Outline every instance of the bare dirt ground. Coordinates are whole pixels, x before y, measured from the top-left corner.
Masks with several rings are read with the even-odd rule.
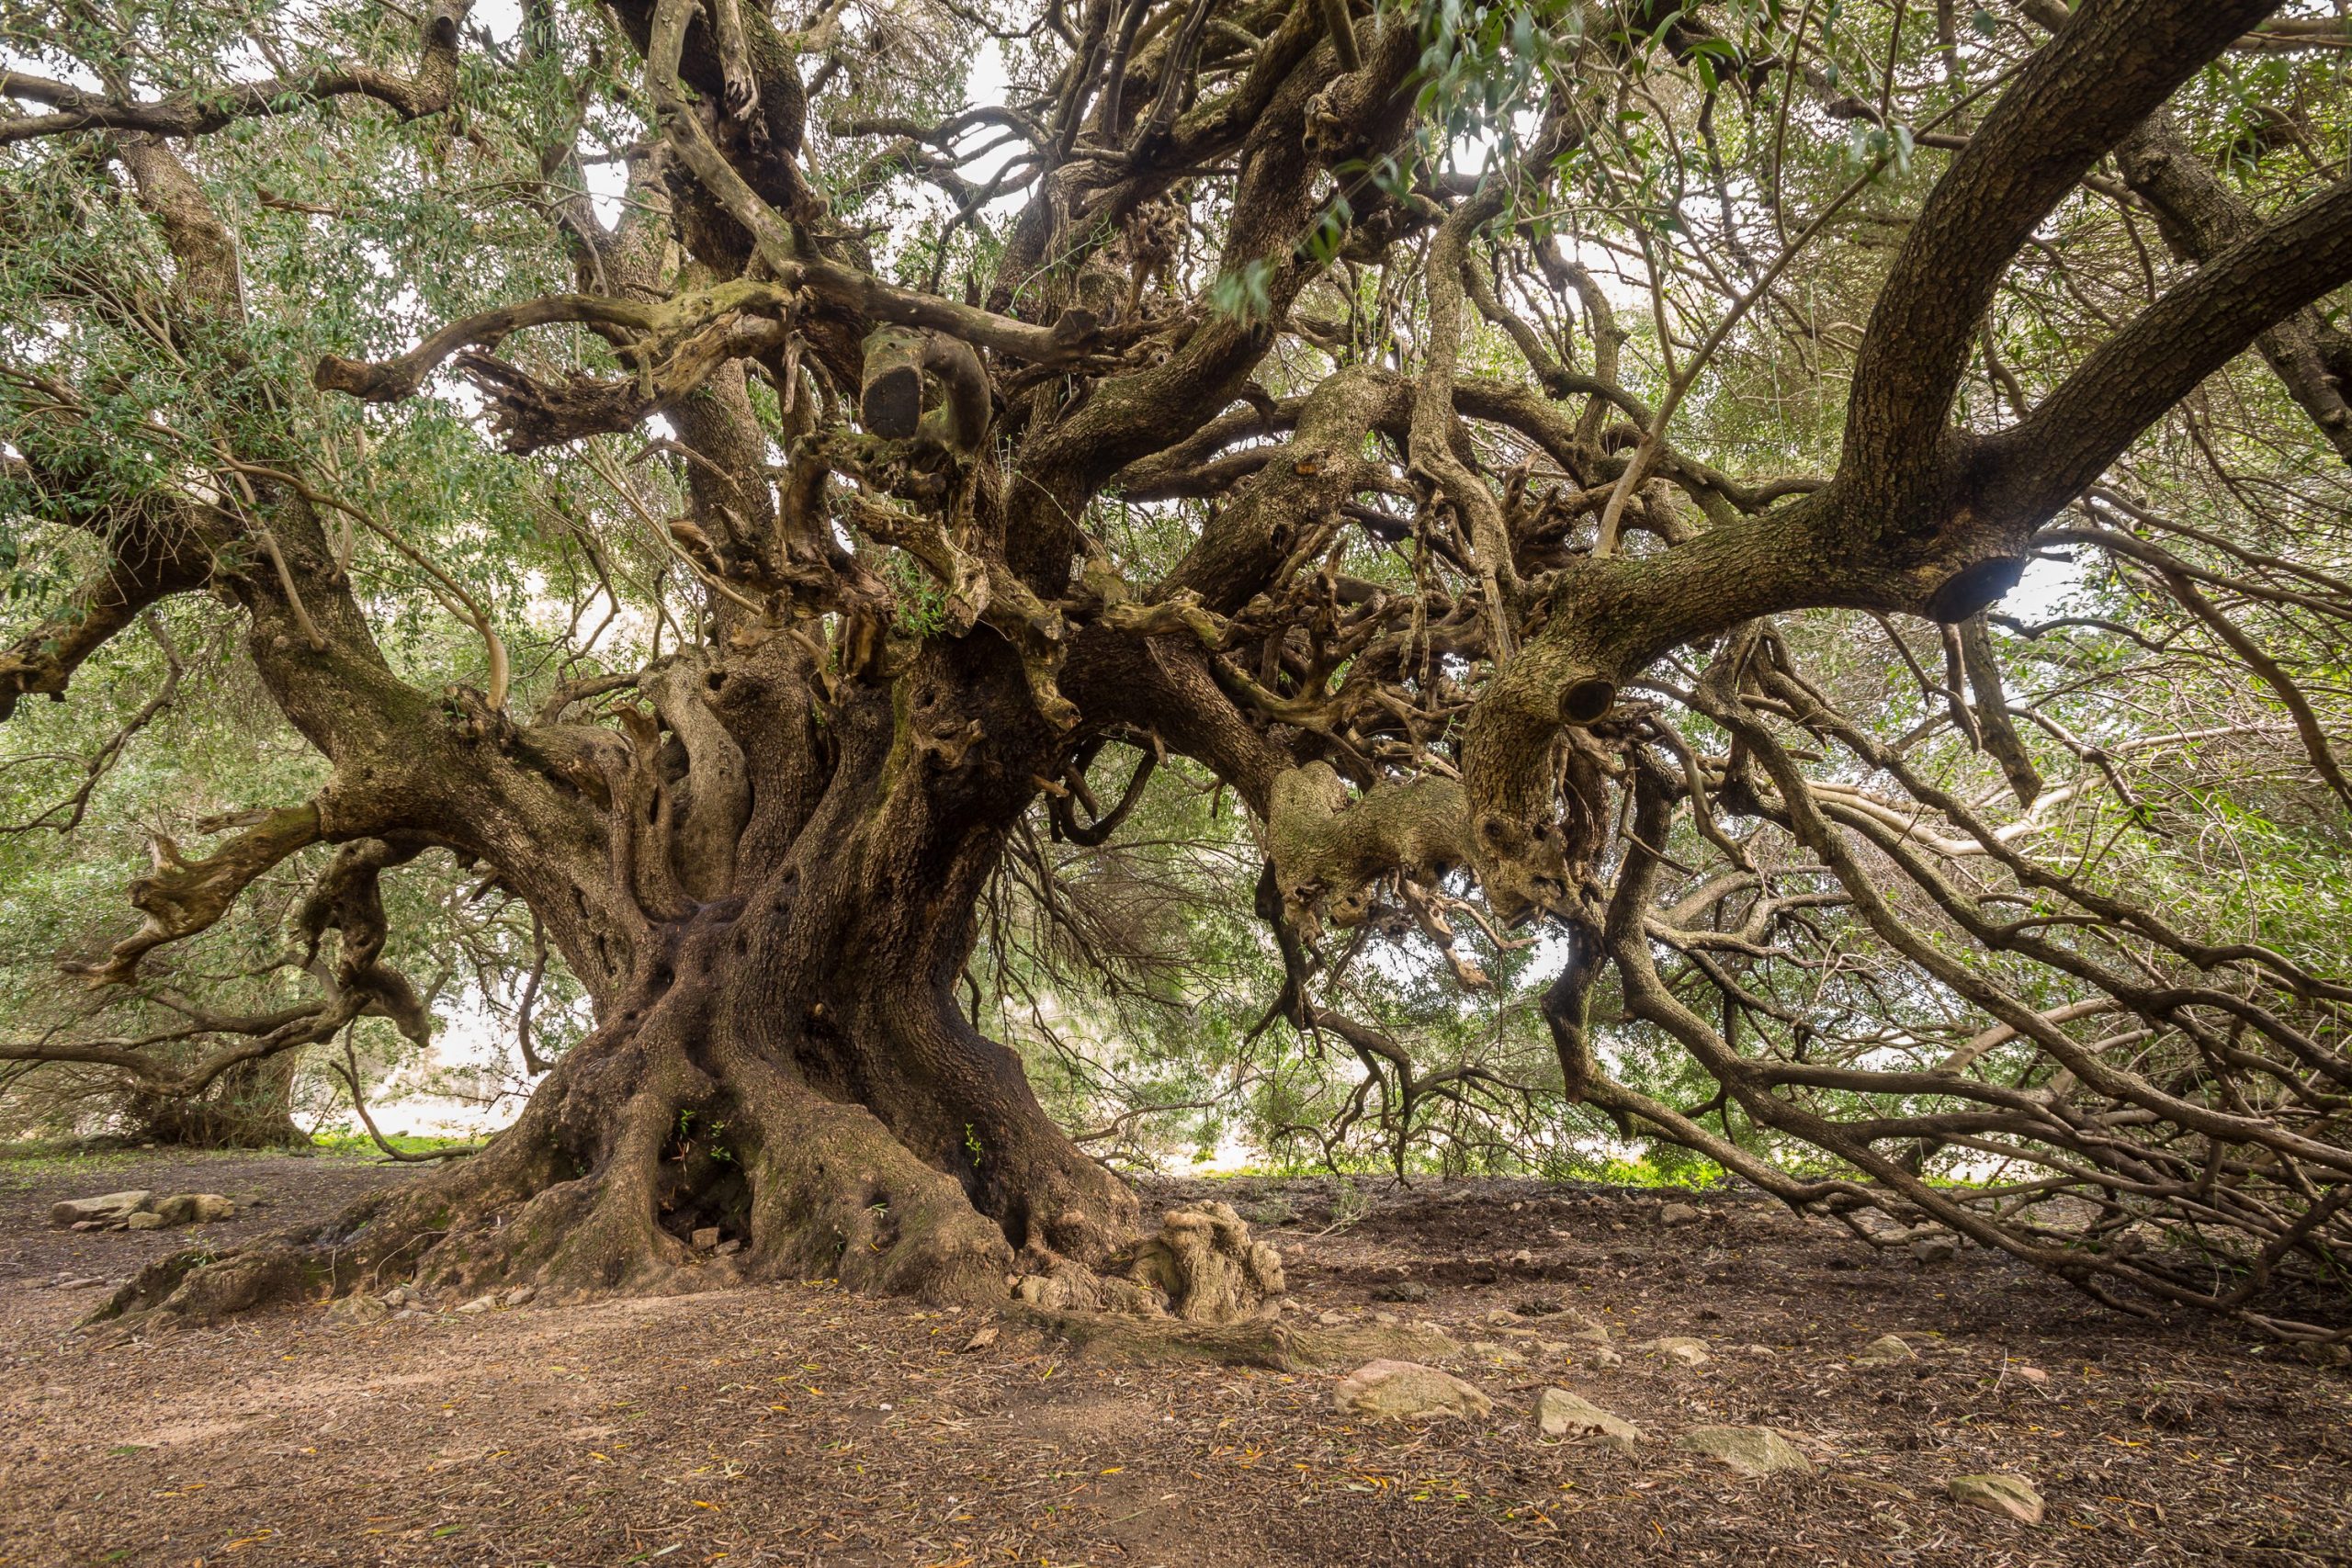
[[[1451,1366],[1495,1399],[1483,1421],[1373,1426],[1333,1408],[1333,1375],[1090,1362],[1018,1328],[963,1353],[982,1319],[805,1286],[334,1326],[317,1305],[257,1314],[222,1328],[108,1344],[72,1329],[102,1292],[59,1277],[120,1280],[186,1232],[77,1235],[47,1226],[51,1201],[136,1186],[266,1201],[205,1233],[224,1242],[312,1216],[402,1172],[347,1159],[141,1156],[102,1164],[0,1166],[0,1564],[1037,1564],[1241,1565],[2352,1563],[2352,1379],[2205,1324],[2143,1325],[1981,1254],[1930,1267],[1873,1252],[1743,1194],[1699,1195],[1697,1220],[1669,1226],[1657,1195],[1490,1180],[1376,1188],[1367,1213],[1329,1183],[1157,1183],[1147,1203],[1212,1193],[1257,1209],[1308,1313],[1435,1321],[1466,1346]],[[1815,1478],[1749,1481],[1669,1445],[1677,1432],[1716,1423],[1766,1423],[1790,1432],[1821,1466]],[[1532,1407],[1543,1386],[1567,1387],[1645,1429],[1633,1454],[1541,1438]],[[2028,1475],[2049,1502],[2034,1528],[1950,1501],[1949,1477],[2000,1470]],[[1558,1303],[1594,1314],[1620,1331],[1617,1366],[1544,1322],[1489,1315]],[[1668,1334],[1705,1338],[1713,1359],[1693,1369],[1634,1347]],[[1890,1331],[1918,1348],[1916,1365],[1862,1369],[1851,1358]],[[1405,1280],[1428,1287],[1426,1302],[1386,1302]]]

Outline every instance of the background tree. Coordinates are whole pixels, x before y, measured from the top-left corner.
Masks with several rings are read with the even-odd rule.
[[[1115,0],[1019,12],[621,0],[608,10],[528,4],[512,28],[337,6],[300,16],[32,6],[9,22],[6,473],[28,625],[0,667],[8,702],[79,684],[134,626],[240,629],[252,682],[314,760],[132,885],[145,924],[83,967],[123,988],[288,866],[303,867],[300,1014],[195,1010],[186,1037],[24,1040],[5,1052],[202,1091],[220,1071],[428,1010],[393,953],[385,886],[447,863],[528,915],[597,1019],[491,1147],[308,1236],[150,1271],[115,1304],[192,1314],[380,1270],[593,1292],[740,1274],[991,1298],[1016,1267],[1088,1300],[1132,1238],[1134,1198],[1051,1121],[966,979],[1007,899],[1067,925],[1068,846],[1103,850],[1182,779],[1238,802],[1264,856],[1251,905],[1282,960],[1272,1024],[1361,1064],[1337,1129],[1374,1117],[1399,1148],[1432,1113],[1542,1124],[1573,1105],[1691,1150],[1805,1210],[1946,1228],[2057,1271],[2118,1305],[2193,1302],[2311,1335],[2352,1232],[2335,859],[2352,791],[2339,764],[2345,343],[2330,299],[2352,275],[2338,17],[2272,0],[2092,0],[2067,6],[1495,4],[1372,13],[1340,4]],[[1468,1010],[1510,1049],[1474,1048],[1430,986],[1524,990]],[[684,1236],[711,1224],[746,1242],[729,1263],[695,1269]],[[964,69],[985,43],[1005,84],[971,103]]]

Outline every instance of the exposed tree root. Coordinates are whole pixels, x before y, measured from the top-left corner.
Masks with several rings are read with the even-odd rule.
[[[1421,1324],[1327,1328],[1276,1317],[1259,1317],[1231,1323],[1211,1324],[1136,1317],[1115,1313],[1051,1310],[1015,1302],[1005,1309],[1010,1319],[1067,1342],[1089,1359],[1145,1362],[1184,1361],[1297,1371],[1323,1370],[1384,1358],[1429,1361],[1460,1353],[1460,1345],[1436,1327]]]
[[[721,1078],[696,1063],[659,1010],[634,1033],[578,1050],[515,1125],[474,1158],[353,1205],[327,1225],[272,1236],[228,1252],[186,1251],[145,1269],[93,1314],[92,1321],[193,1325],[269,1302],[413,1283],[430,1296],[457,1299],[527,1284],[546,1300],[716,1289],[754,1280],[835,1278],[854,1288],[973,1304],[1003,1300],[1013,1253],[1000,1226],[975,1209],[955,1179],[922,1163],[864,1108],[824,1100],[746,1049],[733,1051]],[[714,1067],[729,1053],[704,1053]]]

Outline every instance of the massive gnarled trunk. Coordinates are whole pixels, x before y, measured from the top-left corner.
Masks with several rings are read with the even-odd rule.
[[[1040,1108],[1015,1054],[975,1031],[951,992],[973,942],[972,908],[1004,839],[1069,739],[1035,717],[1019,661],[993,637],[947,645],[847,686],[822,727],[811,723],[803,650],[781,637],[725,661],[683,660],[659,687],[658,707],[614,793],[637,829],[611,854],[526,859],[546,922],[600,994],[598,1028],[562,1059],[515,1124],[473,1158],[360,1205],[295,1251],[270,1251],[193,1282],[178,1305],[209,1313],[328,1270],[338,1284],[411,1279],[470,1293],[525,1283],[556,1295],[819,1277],[935,1299],[1002,1299],[1008,1270],[1040,1273],[1102,1262],[1133,1237],[1137,1206],[1125,1186],[1074,1146]],[[128,1292],[125,1305],[160,1301],[184,1280],[166,1269]]]
[[[1446,1077],[1310,994],[1318,932],[1374,919],[1394,901],[1442,949],[1449,913],[1558,923],[1573,958],[1545,1009],[1566,1096],[1699,1150],[1803,1207],[1877,1206],[2078,1276],[2084,1254],[2027,1223],[1974,1209],[1884,1145],[1988,1150],[2059,1173],[2122,1234],[2144,1201],[2241,1238],[2248,1285],[2141,1265],[2120,1244],[2095,1269],[2168,1298],[2233,1310],[2291,1253],[2328,1276],[2345,1221],[2333,1015],[2297,1026],[2248,997],[2335,1009],[2352,990],[2264,949],[2181,937],[2153,914],[2018,853],[1996,829],[1842,716],[1773,619],[1811,607],[1941,625],[1953,718],[2030,807],[2043,783],[2018,736],[1984,616],[2038,550],[2088,545],[2159,580],[2292,714],[2312,768],[2347,802],[2352,786],[2295,681],[2195,584],[2215,576],[2098,517],[2056,524],[2154,422],[2260,340],[2299,404],[2332,432],[2324,300],[2352,277],[2352,181],[2309,192],[2266,221],[2182,164],[2150,117],[2278,0],[2091,0],[2027,6],[2052,36],[1990,86],[1932,110],[1950,156],[1886,265],[1851,365],[1841,449],[1829,471],[1753,482],[1718,471],[1671,425],[1730,335],[1778,310],[1785,272],[1870,177],[1801,226],[1771,214],[1785,249],[1734,276],[1709,264],[1715,325],[1682,367],[1641,384],[1605,295],[1553,232],[1623,209],[1625,84],[1679,60],[1705,81],[1693,134],[1718,155],[1715,62],[1749,95],[1807,49],[1734,44],[1697,6],[1588,6],[1494,124],[1528,123],[1475,181],[1428,156],[1462,127],[1452,95],[1496,63],[1441,8],[1090,0],[1018,107],[979,105],[933,125],[841,97],[835,9],[804,33],[759,6],[615,0],[643,82],[605,107],[644,119],[616,228],[582,186],[582,149],[531,146],[574,288],[325,354],[311,389],[282,398],[249,352],[240,241],[173,148],[238,120],[356,93],[407,118],[457,104],[465,0],[425,18],[414,73],[330,70],[153,102],[12,73],[6,95],[53,107],[0,124],[0,142],[98,131],[172,254],[171,322],[245,407],[126,491],[85,440],[94,411],[45,378],[6,459],[103,544],[108,570],[0,657],[0,718],[145,610],[209,586],[249,617],[248,652],[275,705],[330,765],[311,801],[241,815],[249,827],[200,861],[164,846],[132,892],[147,924],[85,974],[127,981],[145,953],[197,932],[267,869],[313,844],[341,845],[300,922],[324,997],[282,1012],[207,1023],[232,1044],[167,1071],[132,1045],[0,1047],[0,1057],[102,1065],[171,1091],[376,1014],[422,1033],[422,1008],[391,968],[376,877],[427,847],[463,856],[527,905],[595,999],[600,1025],[482,1155],[363,1206],[321,1234],[151,1271],[113,1304],[197,1313],[291,1287],[413,1277],[463,1290],[528,1283],[555,1293],[823,1273],[938,1296],[995,1295],[1015,1269],[1057,1300],[1119,1296],[1091,1267],[1114,1260],[1135,1218],[1121,1186],[1078,1153],[956,1008],[953,984],[1005,836],[1042,793],[1085,799],[1083,759],[1112,737],[1189,759],[1233,790],[1263,829],[1260,908],[1289,968],[1283,1010],[1329,1031],[1405,1103]],[[499,618],[365,507],[340,456],[348,400],[393,404],[447,370],[472,382],[492,436],[517,455],[571,448],[616,534],[661,553],[652,647],[615,664],[595,636],[520,678]],[[2020,253],[2109,154],[2196,268],[2029,395],[1999,367],[1994,307]],[[1815,1020],[1747,987],[1708,953],[1764,961],[1789,914],[1825,899],[1991,1024],[1949,1072],[1868,1071],[1808,1059]],[[482,682],[428,693],[377,645],[356,516],[419,594],[461,613],[484,645]],[[1588,1038],[1585,998],[1601,967],[1722,1089],[1725,1131],[1611,1078]],[[854,208],[912,167],[952,195],[922,288]],[[1891,863],[1939,919],[2061,977],[2057,1008],[1925,935],[1882,897],[1858,848]],[[966,254],[956,231],[997,190],[954,172],[1000,123],[1028,150],[1022,214]],[[2047,894],[2178,962],[2169,978],[1986,911]],[[1261,1293],[1277,1271],[1210,1214],[1113,1277],[1181,1275],[1206,1237]],[[1930,806],[2018,886],[1981,898],[1918,859]],[[1774,1168],[1730,1135],[1730,1106],[1828,1153],[1850,1175]],[[1782,894],[1733,818],[1781,832],[1841,891]],[[1187,536],[1139,548],[1107,525],[1119,505],[1194,499]],[[1804,1103],[1812,1089],[1962,1102],[1833,1123]],[[665,431],[630,461],[665,454],[683,495],[649,495],[594,442]],[[1677,946],[1727,1009],[1719,1033],[1657,973],[1654,946]],[[1537,279],[1590,322],[1592,370],[1526,310]],[[1665,230],[1638,230],[1657,325],[1681,316]],[[2086,1043],[2062,1027],[2102,995],[2149,1028]],[[1528,375],[1471,375],[1480,319],[1508,337]],[[1962,394],[1979,349],[2018,417],[2004,428]],[[2048,1055],[2027,1075],[1959,1070],[2014,1038]],[[1737,875],[1670,859],[1678,811]],[[2107,1051],[2164,1036],[2178,1069],[2147,1077]],[[617,606],[594,526],[554,508]],[[2316,572],[2254,596],[2275,607],[2313,599]],[[1795,1042],[1749,1049],[1743,1017],[1770,1020]],[[1724,900],[1754,896],[1748,935],[1723,929]],[[1854,777],[1901,779],[1907,805],[1878,802]]]

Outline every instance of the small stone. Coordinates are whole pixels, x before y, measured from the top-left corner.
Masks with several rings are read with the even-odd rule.
[[[1341,1379],[1334,1390],[1334,1404],[1340,1412],[1380,1419],[1454,1418],[1487,1416],[1492,1409],[1491,1400],[1475,1385],[1435,1368],[1410,1362],[1382,1359],[1370,1362]]]
[[[1472,1355],[1507,1366],[1523,1366],[1527,1364],[1526,1357],[1520,1351],[1493,1341],[1476,1341],[1466,1347]]]
[[[1712,1359],[1711,1349],[1705,1340],[1690,1337],[1668,1336],[1644,1342],[1635,1348],[1671,1358],[1685,1367],[1696,1367],[1707,1364]]]
[[[147,1206],[153,1195],[150,1189],[115,1192],[89,1198],[59,1201],[51,1208],[51,1224],[64,1228],[84,1221],[113,1222]]]
[[[1954,1476],[1947,1482],[1947,1493],[1954,1502],[2001,1514],[2028,1525],[2039,1525],[2044,1517],[2044,1500],[2024,1477],[2010,1473]]]
[[[237,1206],[223,1195],[201,1193],[179,1193],[154,1201],[149,1207],[167,1224],[179,1225],[203,1224],[233,1216]]]
[[[713,1251],[717,1247],[720,1238],[719,1229],[714,1225],[695,1229],[691,1235],[691,1245],[697,1251]]]
[[[132,1231],[144,1231],[164,1228],[168,1222],[163,1213],[141,1212],[128,1215],[123,1228]]]
[[[985,1349],[996,1343],[1000,1331],[997,1325],[991,1325],[980,1328],[962,1346],[959,1353],[971,1353]]]
[[[1372,1315],[1375,1325],[1391,1326],[1397,1325],[1402,1321],[1396,1314],[1385,1312],[1374,1312]]]
[[[1886,1368],[1916,1362],[1919,1358],[1910,1346],[1898,1336],[1888,1334],[1874,1339],[1854,1357],[1854,1366],[1865,1368]]]
[[[2018,1365],[2010,1367],[2009,1371],[2016,1376],[2030,1384],[2037,1386],[2046,1385],[2050,1375],[2043,1370],[2030,1366]]]
[[[385,1319],[390,1315],[391,1309],[383,1299],[362,1293],[339,1299],[329,1306],[325,1314],[325,1321],[342,1326],[367,1326]]]
[[[1660,1224],[1668,1228],[1678,1228],[1698,1223],[1702,1217],[1701,1211],[1689,1203],[1670,1202],[1663,1205],[1659,1212]]]
[[[717,1256],[730,1256],[741,1250],[743,1244],[740,1238],[729,1238],[718,1244],[715,1250]]]
[[[492,1311],[498,1303],[495,1295],[486,1294],[469,1301],[454,1309],[457,1314],[466,1315],[484,1314]]]
[[[1348,1314],[1336,1309],[1328,1309],[1317,1314],[1317,1322],[1323,1326],[1340,1326],[1348,1324],[1351,1320]]]
[[[1517,1324],[1520,1320],[1520,1314],[1509,1308],[1496,1308],[1488,1311],[1485,1315],[1484,1321],[1489,1324],[1499,1325]]]
[[[503,1305],[510,1308],[526,1305],[536,1298],[536,1286],[524,1285],[509,1290],[501,1299]]]
[[[1373,1300],[1389,1303],[1424,1303],[1430,1299],[1430,1292],[1426,1284],[1412,1279],[1376,1284],[1370,1292]]]
[[[1958,1243],[1952,1236],[1937,1235],[1915,1238],[1910,1244],[1910,1250],[1915,1261],[1924,1266],[1932,1266],[1951,1262],[1958,1256]]]
[[[410,1305],[414,1299],[414,1293],[407,1284],[401,1284],[383,1293],[381,1299],[388,1307],[397,1309]]]
[[[1712,1458],[1744,1475],[1760,1477],[1781,1473],[1813,1475],[1815,1468],[1812,1461],[1778,1429],[1760,1426],[1712,1426],[1694,1427],[1674,1439],[1674,1449]]]
[[[76,1232],[96,1232],[113,1228],[113,1222],[94,1219],[74,1222],[69,1228]]]
[[[1598,1438],[1604,1446],[1627,1453],[1645,1438],[1639,1427],[1567,1391],[1551,1386],[1540,1393],[1535,1413],[1539,1428],[1546,1438]]]
[[[1591,1347],[1582,1352],[1584,1359],[1594,1366],[1605,1369],[1611,1369],[1621,1366],[1623,1360],[1622,1354],[1604,1345]]]
[[[1521,1248],[1501,1256],[1498,1260],[1504,1267],[1528,1269],[1537,1268],[1537,1260],[1532,1249]]]

